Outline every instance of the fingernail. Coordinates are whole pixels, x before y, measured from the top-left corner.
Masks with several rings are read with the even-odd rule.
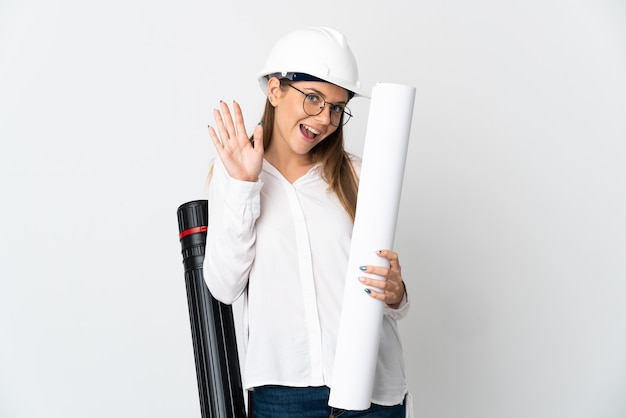
[[[370,292],[372,291],[368,288],[365,288],[364,291],[368,294],[372,293]]]
[[[365,271],[367,268],[367,266],[360,266],[359,269],[363,271]]]
[[[381,254],[382,252],[382,250],[377,250],[377,254]]]
[[[358,277],[358,280],[361,282],[365,282],[365,278],[363,277]]]

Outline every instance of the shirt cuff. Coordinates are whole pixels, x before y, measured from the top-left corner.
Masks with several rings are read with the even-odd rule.
[[[260,179],[255,182],[242,181],[234,178],[229,175],[222,163],[220,159],[216,159],[215,167],[218,172],[213,174],[219,175],[218,182],[222,184],[224,193],[223,198],[227,205],[232,208],[237,208],[246,203],[252,201],[257,205],[258,196],[263,184]]]
[[[386,304],[383,310],[384,315],[388,316],[396,320],[404,318],[408,313],[410,305],[410,301],[408,297],[408,293],[405,285],[405,290],[404,295],[398,307],[394,308],[387,306]]]

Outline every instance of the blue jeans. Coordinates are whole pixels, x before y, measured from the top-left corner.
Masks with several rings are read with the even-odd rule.
[[[372,404],[370,408],[364,411],[345,411],[329,407],[328,402],[330,391],[329,387],[294,387],[274,386],[270,385],[255,388],[252,395],[253,418],[328,418],[332,416],[339,418],[404,418],[406,413],[404,403],[393,406],[384,406]]]

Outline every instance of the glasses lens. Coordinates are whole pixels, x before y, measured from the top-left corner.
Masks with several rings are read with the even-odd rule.
[[[325,109],[326,105],[330,105],[330,123],[334,126],[347,123],[351,116],[349,108],[327,103],[319,96],[315,94],[307,94],[303,92],[301,93],[305,94],[303,105],[305,113],[311,116],[319,115]]]
[[[306,94],[304,100],[304,109],[307,114],[311,116],[315,116],[321,113],[323,109],[322,105],[323,103],[322,99],[319,96],[311,94]]]
[[[339,118],[340,120],[342,116],[343,118],[341,124],[345,125],[350,119],[352,115],[351,114],[350,110],[346,107],[345,107],[339,116],[338,120],[338,124],[334,126],[339,126]]]

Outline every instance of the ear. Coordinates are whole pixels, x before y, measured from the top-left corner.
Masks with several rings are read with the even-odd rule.
[[[268,81],[267,91],[268,99],[273,106],[276,107],[278,101],[282,96],[284,94],[281,88],[280,80],[276,77],[271,77]]]

